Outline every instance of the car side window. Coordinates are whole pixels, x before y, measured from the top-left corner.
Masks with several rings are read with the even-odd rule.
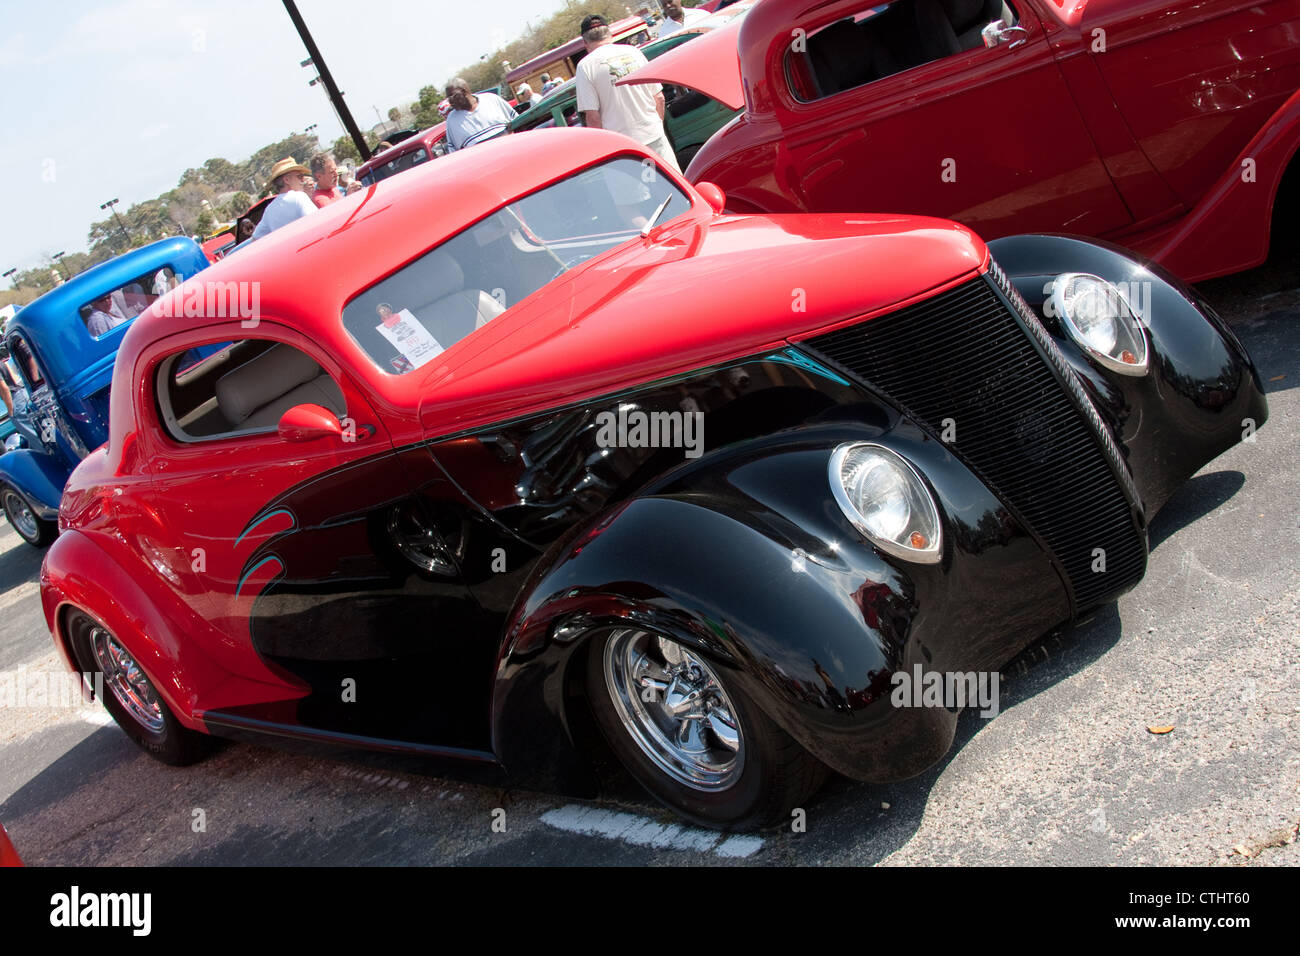
[[[169,265],[153,269],[114,289],[108,290],[80,307],[78,313],[88,332],[94,338],[99,339],[112,329],[133,319],[160,297],[178,286],[181,279]]]
[[[44,379],[41,369],[27,343],[19,336],[15,335],[10,338],[9,345],[11,357],[20,370],[30,389],[35,389],[44,385]]]
[[[987,24],[1000,20],[1008,27],[1019,23],[1015,9],[1003,0],[893,0],[824,26],[790,46],[786,54],[785,71],[792,94],[800,102],[812,102],[983,45],[981,33]]]
[[[348,410],[340,385],[315,360],[294,346],[263,339],[249,339],[226,343],[215,353],[203,356],[196,349],[185,349],[166,356],[158,365],[155,382],[158,415],[171,437],[182,442],[200,442],[274,431],[283,413],[299,404],[321,405],[342,419]]]

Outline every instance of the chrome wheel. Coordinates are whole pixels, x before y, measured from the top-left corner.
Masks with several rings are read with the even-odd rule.
[[[417,504],[407,503],[393,508],[388,517],[387,526],[388,535],[400,554],[419,569],[443,575],[457,575],[457,567],[448,551],[441,534],[429,523]]]
[[[40,530],[37,517],[24,498],[12,489],[5,489],[3,497],[3,506],[6,516],[17,532],[29,542],[37,540],[40,536]]]
[[[134,660],[106,629],[94,625],[89,634],[90,646],[96,662],[104,676],[104,683],[112,692],[115,698],[142,727],[155,734],[161,734],[165,725],[162,708],[152,685]]]
[[[682,645],[660,635],[637,629],[622,629],[609,634],[603,653],[603,673],[616,713],[636,746],[660,769],[687,787],[706,792],[726,789],[738,780],[744,768],[744,740],[733,704],[712,669]]]

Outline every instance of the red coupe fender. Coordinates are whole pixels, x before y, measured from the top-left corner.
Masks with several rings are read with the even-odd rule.
[[[136,561],[129,554],[111,555],[87,535],[71,529],[62,533],[47,553],[41,571],[41,595],[47,623],[68,668],[77,672],[82,666],[73,656],[62,618],[65,606],[94,610],[94,614],[137,661],[179,721],[191,729],[201,730],[204,726],[196,716],[197,701],[213,699],[213,690],[219,686],[221,703],[242,703],[285,695],[285,686],[273,687],[230,672],[201,651],[194,641],[183,638],[203,623],[195,618],[192,609],[176,605],[165,588],[147,589],[126,570]]]

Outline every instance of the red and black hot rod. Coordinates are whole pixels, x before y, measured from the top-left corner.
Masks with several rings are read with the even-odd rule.
[[[1217,316],[1172,277],[1111,246],[1062,237],[1014,236],[989,245],[953,221],[892,215],[727,215],[719,188],[692,185],[626,138],[596,130],[553,130],[491,142],[375,185],[279,230],[190,280],[135,321],[119,350],[111,394],[110,438],[71,475],[42,575],[43,605],[57,646],[75,670],[104,673],[104,703],[131,737],[163,759],[182,764],[200,755],[205,735],[254,733],[480,762],[522,780],[580,789],[584,782],[580,727],[594,722],[629,771],[659,799],[693,821],[737,829],[784,817],[832,771],[870,782],[905,778],[935,763],[954,739],[955,710],[893,706],[892,674],[994,669],[1040,635],[1139,584],[1147,564],[1147,523],[1183,480],[1266,419],[1266,402],[1250,358]],[[258,283],[258,315],[230,311],[242,283]]]

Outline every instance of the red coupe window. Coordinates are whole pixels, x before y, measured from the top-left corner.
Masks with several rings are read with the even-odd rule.
[[[582,171],[500,209],[355,297],[344,310],[343,322],[350,335],[381,369],[392,374],[405,374],[436,358],[440,353],[581,262],[633,238],[662,205],[655,223],[664,223],[690,209],[690,199],[653,164],[632,158],[621,158]]]
[[[342,418],[346,413],[345,399],[339,385],[317,362],[296,347],[267,340],[251,339],[227,343],[214,353],[199,357],[198,350],[186,349],[164,359],[159,366],[156,381],[158,413],[172,437],[182,442],[194,442],[274,430],[284,412],[298,404],[318,404]]]
[[[825,26],[808,35],[804,42],[792,44],[785,61],[786,77],[795,99],[808,102],[846,91],[939,59],[982,46],[981,30],[990,23],[1000,20],[1008,27],[1019,23],[1015,10],[1002,0],[895,0],[889,3],[879,4]]]

